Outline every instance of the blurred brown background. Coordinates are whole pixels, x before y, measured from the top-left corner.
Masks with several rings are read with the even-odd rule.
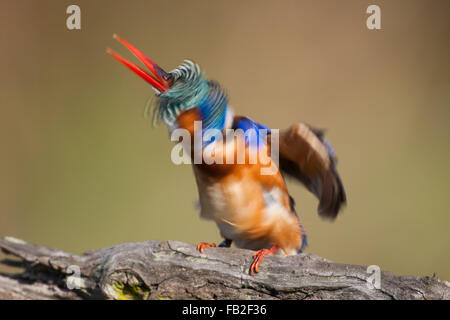
[[[328,137],[339,155],[339,168],[348,193],[348,206],[335,223],[320,220],[316,213],[317,201],[299,185],[289,184],[310,241],[307,251],[337,262],[377,265],[398,274],[427,275],[437,272],[441,278],[450,280],[449,189],[450,135],[450,1],[224,1],[24,1],[2,0],[0,9],[1,37],[0,66],[1,109],[0,132],[0,236],[8,235],[78,253],[127,241],[175,239],[195,243],[201,241],[221,241],[214,223],[200,220],[195,205],[198,196],[190,166],[175,166],[170,159],[171,144],[164,126],[153,129],[143,115],[145,103],[153,93],[150,86],[105,54],[106,47],[111,47],[135,62],[135,58],[111,38],[116,32],[135,45],[169,71],[189,57],[202,65],[208,76],[217,80],[228,90],[231,103],[239,114],[247,115],[273,128],[284,128],[298,120],[328,129]],[[366,9],[371,3],[381,6],[382,31],[371,31],[366,28]],[[66,9],[71,3],[81,6],[82,28],[79,32],[66,29]]]

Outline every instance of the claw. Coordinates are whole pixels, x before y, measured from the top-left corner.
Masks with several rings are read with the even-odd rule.
[[[212,244],[202,242],[197,245],[197,251],[200,251],[198,252],[203,253],[204,248],[211,247],[216,247],[216,244],[214,243],[210,243]]]
[[[253,256],[253,261],[250,267],[250,271],[251,275],[255,275],[254,274],[259,272],[259,267],[263,259],[266,255],[269,255],[274,254],[278,247],[279,246],[275,245],[270,248],[269,249],[265,248],[262,249],[257,251],[256,252]]]

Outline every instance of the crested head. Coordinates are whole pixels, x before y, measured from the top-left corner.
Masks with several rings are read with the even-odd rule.
[[[202,73],[198,65],[189,60],[185,60],[184,63],[169,73],[173,78],[173,83],[169,90],[157,94],[158,99],[155,106],[154,113],[154,120],[162,120],[167,126],[172,126],[175,121],[179,113],[192,109],[199,105],[203,97],[208,90],[208,86],[206,78]]]
[[[224,126],[228,102],[226,94],[217,82],[208,80],[201,70],[199,65],[189,60],[185,60],[182,65],[170,72],[173,80],[173,83],[169,89],[158,94],[158,100],[154,112],[154,120],[161,120],[170,127],[174,125],[179,114],[183,112],[194,108],[198,108],[202,117],[202,125],[204,129],[208,129],[212,128],[221,130]]]

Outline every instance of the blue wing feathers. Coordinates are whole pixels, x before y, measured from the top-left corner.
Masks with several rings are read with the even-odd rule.
[[[255,147],[259,149],[265,145],[266,141],[266,137],[268,133],[271,133],[270,128],[262,124],[256,122],[247,117],[235,117],[233,128],[234,130],[240,129],[245,132],[245,140],[247,145],[251,147]]]

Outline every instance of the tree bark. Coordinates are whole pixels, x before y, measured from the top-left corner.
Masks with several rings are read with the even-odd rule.
[[[10,266],[24,268],[20,273],[10,274],[0,273],[0,299],[420,299],[450,299],[450,286],[448,282],[439,280],[435,274],[433,277],[397,276],[385,271],[381,271],[381,285],[378,289],[368,284],[368,279],[371,275],[365,266],[337,264],[311,254],[300,254],[296,256],[266,256],[257,275],[251,276],[248,271],[253,251],[231,248],[206,248],[204,255],[197,252],[194,245],[175,241],[154,241],[131,243],[125,243],[112,247],[89,251],[81,255],[70,254],[59,250],[31,244],[19,239],[7,237],[0,240],[0,249],[9,256],[0,263]]]

